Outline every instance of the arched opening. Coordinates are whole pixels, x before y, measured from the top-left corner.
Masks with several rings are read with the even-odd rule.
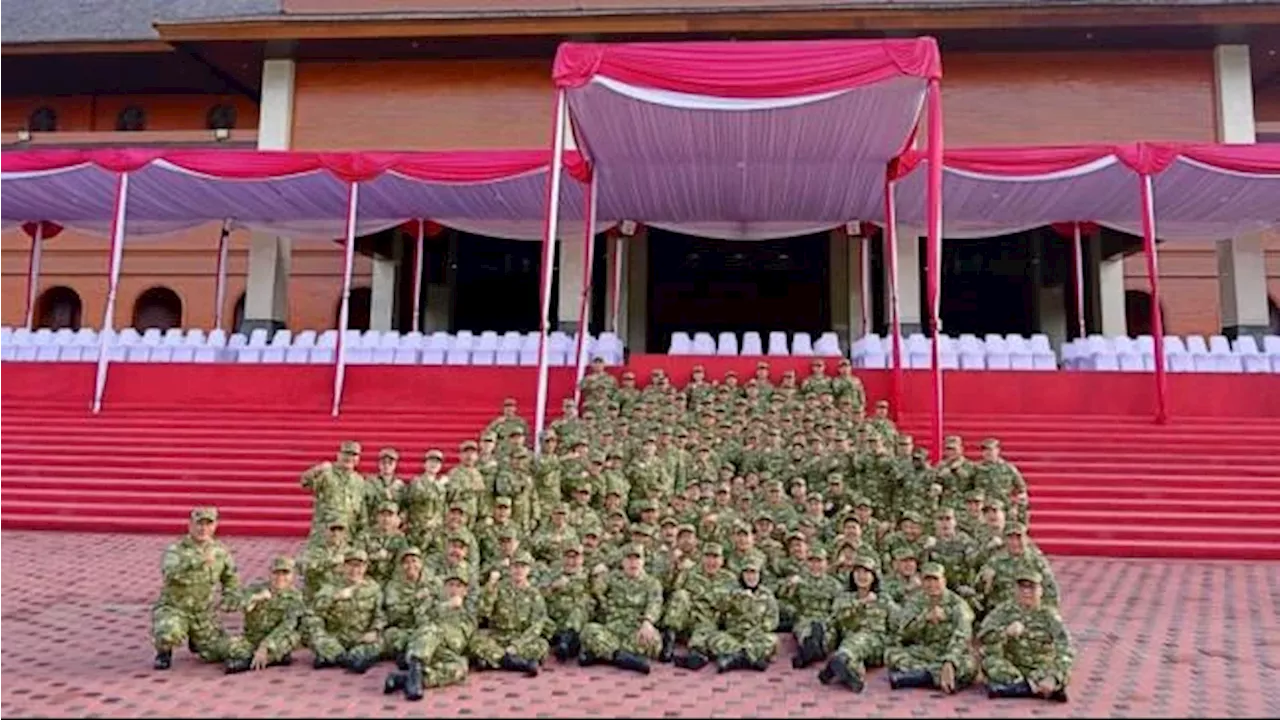
[[[80,296],[71,288],[64,286],[56,286],[46,290],[38,296],[35,309],[35,323],[37,327],[45,327],[57,330],[66,328],[76,330],[81,328],[82,304]]]
[[[349,310],[348,329],[364,331],[370,329],[371,307],[371,288],[367,286],[361,286],[351,288]],[[334,311],[334,328],[340,327],[341,300],[340,296]]]
[[[166,287],[158,286],[144,291],[137,299],[134,306],[132,326],[140,330],[155,328],[165,330],[182,326],[182,301],[174,291]]]
[[[142,131],[146,130],[146,116],[145,111],[141,106],[131,105],[122,109],[117,115],[116,126],[116,131]]]
[[[1126,323],[1130,337],[1135,337],[1152,334],[1151,312],[1152,308],[1152,299],[1149,292],[1138,290],[1126,290],[1125,295],[1125,303]],[[1167,333],[1167,323],[1161,313],[1163,328]]]
[[[234,129],[237,121],[237,111],[234,105],[225,103],[221,103],[211,107],[207,112],[206,117],[206,126],[208,130],[230,129]]]
[[[30,115],[28,121],[28,130],[35,132],[53,132],[57,130],[57,114],[55,110],[45,105],[34,110]]]

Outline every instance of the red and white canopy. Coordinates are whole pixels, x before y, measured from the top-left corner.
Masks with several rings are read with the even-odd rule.
[[[829,227],[852,219],[882,217],[884,166],[912,143],[929,81],[942,75],[938,49],[933,38],[879,41],[851,40],[781,42],[698,42],[611,44],[562,43],[553,68],[554,84],[566,94],[574,139],[597,175],[600,220],[638,219],[657,225],[673,224],[726,237],[787,234],[784,225]]]
[[[1280,145],[1199,145],[1164,143],[1138,143],[1127,145],[960,149],[944,153],[943,199],[945,236],[958,238],[1000,235],[1058,222],[1091,221],[1137,235],[1142,235],[1141,177],[1150,176],[1159,238],[1205,240],[1232,237],[1280,224]],[[925,154],[906,152],[890,173],[896,178],[898,218],[902,224],[924,226]]]
[[[350,183],[360,183],[357,234],[367,234],[420,217],[504,237],[540,238],[552,155],[546,150],[456,152],[358,153],[210,150],[88,150],[84,151],[7,151],[0,155],[4,196],[1,213],[5,227],[30,221],[46,221],[93,232],[106,233],[113,218],[119,173],[129,173],[126,231],[129,236],[170,232],[230,218],[235,225],[300,237],[334,238],[344,235]],[[567,217],[581,220],[585,210],[583,183],[590,179],[590,170],[576,152],[566,154],[564,175],[575,180],[561,183],[561,204]]]

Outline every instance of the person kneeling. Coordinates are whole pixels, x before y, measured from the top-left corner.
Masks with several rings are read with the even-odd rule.
[[[1041,697],[1060,702],[1067,702],[1066,688],[1074,660],[1074,651],[1070,636],[1058,611],[1045,605],[1042,600],[1043,586],[1042,574],[1034,569],[1022,569],[1016,576],[1016,600],[999,604],[984,620],[977,635],[983,649],[983,670],[988,682],[988,697]]]

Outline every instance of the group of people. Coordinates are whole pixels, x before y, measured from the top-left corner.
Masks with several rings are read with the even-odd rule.
[[[967,459],[962,438],[948,437],[938,463],[896,427],[883,400],[866,416],[864,390],[845,359],[831,377],[823,360],[814,359],[806,378],[787,370],[776,383],[765,361],[745,381],[732,372],[712,382],[699,365],[682,389],[657,369],[642,389],[628,370],[617,379],[596,359],[581,384],[581,406],[571,398],[532,449],[527,425],[511,398],[477,440],[460,443],[458,463],[445,473],[443,451],[427,450],[421,476],[399,478],[397,450],[380,449],[375,474],[360,474],[361,444],[343,441],[335,459],[304,471],[300,484],[315,496],[309,541],[298,557],[276,557],[268,580],[241,589],[232,555],[215,539],[217,509],[195,508],[188,535],[168,548],[163,559],[164,588],[152,614],[157,669],[167,669],[183,642],[205,661],[221,661],[231,673],[290,663],[295,650],[309,647],[317,669],[339,667],[361,674],[383,659],[397,661],[384,690],[419,700],[427,689],[463,682],[472,670],[504,670],[535,676],[546,657],[648,673],[654,660],[694,672],[713,664],[719,672],[765,670],[779,652],[778,632],[795,636],[794,668],[816,667],[819,682],[862,692],[870,668],[885,666],[891,688],[930,687],[953,693],[983,677],[991,697],[1038,697],[1064,702],[1074,656],[1072,641],[1058,611],[1059,588],[1046,558],[1026,534],[1030,518],[1026,483],[992,437],[982,442],[981,461]],[[219,620],[218,610],[244,612],[243,633],[229,637]]]

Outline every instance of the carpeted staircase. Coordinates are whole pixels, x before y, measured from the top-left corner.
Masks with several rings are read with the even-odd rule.
[[[312,500],[298,485],[299,472],[315,462],[332,459],[339,441],[354,438],[364,443],[363,471],[372,471],[378,448],[390,445],[401,450],[403,476],[419,472],[424,451],[439,446],[452,465],[459,442],[474,437],[494,413],[493,406],[437,409],[423,412],[349,410],[336,420],[322,414],[273,408],[114,407],[94,418],[82,406],[32,405],[6,402],[0,420],[0,526],[9,529],[180,533],[192,505],[215,504],[222,510],[221,531],[227,534],[297,536],[306,532]],[[1000,436],[1007,456],[1021,468],[1031,487],[1033,536],[1046,552],[1064,555],[1172,557],[1280,560],[1280,420],[1178,420],[1164,427],[1134,418],[1040,416],[950,417],[945,431],[963,435],[971,449],[986,435]],[[902,426],[923,439],[926,433],[924,417],[911,417]]]

